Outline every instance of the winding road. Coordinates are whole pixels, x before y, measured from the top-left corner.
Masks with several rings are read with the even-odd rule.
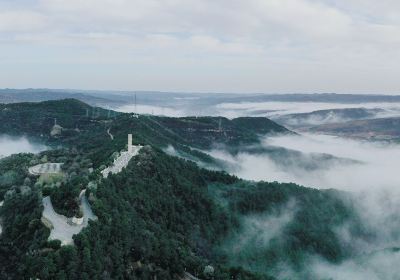
[[[85,195],[86,190],[82,190],[80,194],[80,198],[83,214],[83,223],[79,225],[71,223],[70,219],[66,217],[55,212],[49,196],[43,198],[43,203],[44,209],[42,215],[43,218],[50,222],[53,228],[52,228],[50,233],[49,240],[53,240],[57,239],[61,241],[62,245],[68,245],[73,244],[73,235],[77,234],[84,228],[88,225],[88,220],[97,220],[97,217],[93,213]]]
[[[114,141],[114,136],[111,134],[110,129],[111,128],[108,128],[107,133],[110,137],[112,141],[113,139]]]

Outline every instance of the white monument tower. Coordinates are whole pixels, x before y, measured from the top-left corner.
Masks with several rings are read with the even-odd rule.
[[[132,134],[128,134],[128,152],[131,153],[132,153]]]

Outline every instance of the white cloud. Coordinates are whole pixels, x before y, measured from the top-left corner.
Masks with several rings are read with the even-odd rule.
[[[33,143],[24,137],[17,137],[19,138],[11,137],[3,134],[1,135],[0,136],[0,158],[11,155],[11,154],[22,153],[36,153],[48,149],[44,145],[38,144]]]
[[[316,135],[290,136],[271,137],[264,139],[264,146],[273,145],[302,152],[305,156],[317,153],[324,153],[356,160],[363,163],[344,163],[339,161],[329,166],[325,165],[323,160],[315,160],[318,168],[314,170],[307,170],[302,166],[302,162],[299,158],[284,154],[277,158],[284,163],[279,165],[270,155],[250,154],[243,151],[236,156],[232,156],[222,150],[212,151],[212,155],[228,161],[232,167],[230,171],[241,177],[248,179],[259,180],[293,182],[318,188],[335,188],[347,191],[342,193],[345,203],[358,214],[355,219],[338,225],[332,229],[343,247],[351,251],[351,256],[338,263],[332,263],[317,255],[309,255],[304,258],[306,262],[303,271],[294,270],[288,265],[284,265],[277,279],[333,279],[337,280],[354,279],[397,279],[400,272],[398,264],[400,254],[398,249],[400,240],[399,232],[400,190],[400,179],[397,173],[400,162],[400,145],[396,144],[372,143],[343,139],[336,137]],[[245,230],[231,242],[237,246],[238,253],[234,256],[240,256],[242,245],[250,244],[258,248],[268,248],[269,233],[275,234],[276,229],[286,225],[279,219],[266,220],[249,218],[245,220]],[[354,229],[354,221],[361,223],[365,235]],[[283,220],[291,223],[292,219]],[[267,242],[262,242],[265,235]],[[288,207],[289,214],[292,207]],[[247,260],[252,258],[246,255]]]
[[[246,253],[246,251],[251,251],[247,248],[265,248],[269,246],[270,241],[281,236],[285,228],[294,220],[297,210],[295,200],[291,200],[283,205],[267,214],[254,214],[243,216],[240,222],[241,225],[239,230],[227,237],[222,247],[228,254],[232,255],[231,261],[239,263],[241,263],[241,259],[247,259],[241,255]]]
[[[6,51],[10,58],[21,61],[32,67],[39,65],[30,63],[22,55],[41,56],[40,50],[47,48],[51,50],[41,61],[48,67],[52,65],[63,67],[60,56],[78,65],[82,61],[88,72],[117,63],[129,71],[141,71],[142,77],[134,81],[124,78],[112,77],[111,87],[122,87],[165,90],[234,91],[392,91],[397,91],[400,85],[395,73],[400,55],[397,51],[400,39],[399,5],[391,0],[373,1],[352,0],[348,1],[308,0],[245,0],[224,1],[166,0],[35,0],[25,5],[7,4],[0,5],[3,11],[0,15],[0,40],[18,46]],[[155,67],[147,63],[134,63],[144,57],[154,58],[162,70],[161,77],[151,77],[158,82],[149,84],[152,72],[142,69]],[[84,87],[95,87],[99,78],[93,74],[87,77]],[[2,81],[18,80],[27,83],[29,79],[14,78]],[[84,61],[87,56],[93,57],[91,64]],[[31,81],[42,80],[33,75]],[[31,51],[33,46],[37,46],[39,51]],[[22,62],[19,71],[24,71]],[[65,84],[71,88],[76,85]]]
[[[26,32],[38,30],[42,28],[46,25],[46,17],[42,14],[27,10],[21,11],[10,11],[0,12],[0,32]]]
[[[376,191],[397,190],[400,185],[400,179],[397,175],[397,170],[400,163],[400,146],[395,144],[373,143],[345,139],[337,137],[320,135],[306,135],[304,136],[282,136],[265,138],[262,145],[266,147],[279,147],[303,153],[303,157],[281,156],[277,161],[271,154],[250,154],[246,152],[240,152],[234,156],[230,155],[222,150],[214,150],[210,152],[211,155],[229,162],[231,167],[229,171],[240,177],[251,180],[263,180],[268,181],[291,182],[310,187],[321,188],[332,188],[350,191]],[[329,164],[324,158],[317,159],[311,155],[324,154],[332,155],[337,158],[354,160],[354,162],[344,162],[340,160],[331,160]],[[319,168],[307,169],[306,163],[313,163]]]

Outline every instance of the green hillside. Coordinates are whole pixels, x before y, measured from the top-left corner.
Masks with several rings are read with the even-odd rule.
[[[51,146],[57,146],[61,145],[78,147],[88,153],[92,153],[91,158],[96,166],[100,165],[115,151],[125,148],[127,134],[132,133],[134,137],[134,142],[144,145],[148,144],[158,148],[165,148],[170,144],[185,156],[208,162],[213,161],[209,156],[194,149],[208,149],[217,144],[222,144],[235,147],[242,145],[254,144],[259,142],[259,136],[271,133],[290,133],[287,129],[265,118],[240,118],[231,120],[218,117],[196,117],[174,118],[145,115],[136,116],[132,114],[124,114],[92,107],[80,101],[71,99],[56,101],[48,101],[36,103],[17,103],[0,105],[0,131],[5,134],[16,135],[26,135]],[[50,134],[56,120],[62,128],[61,134],[52,137]],[[107,131],[114,137],[113,141]]]
[[[200,169],[193,163],[169,156],[148,146],[131,161],[127,169],[121,173],[102,180],[92,192],[92,205],[99,219],[75,237],[76,247],[62,246],[47,242],[46,229],[41,226],[36,213],[41,211],[40,203],[31,204],[40,196],[40,190],[34,186],[29,196],[32,202],[26,206],[28,197],[17,191],[8,198],[1,213],[7,223],[1,238],[0,255],[11,256],[12,263],[2,266],[2,275],[12,275],[17,278],[37,277],[41,279],[125,279],[151,279],[156,275],[162,279],[177,279],[185,270],[201,277],[205,266],[210,264],[216,269],[214,279],[227,279],[234,274],[239,279],[272,279],[275,267],[283,260],[293,266],[300,269],[308,253],[321,255],[329,261],[336,262],[350,256],[351,250],[342,246],[335,236],[333,227],[349,222],[361,233],[365,233],[358,223],[350,204],[344,203],[338,192],[309,189],[292,184],[264,183],[249,183],[223,173]],[[231,242],[235,242],[235,238],[243,229],[242,220],[255,214],[264,215],[276,214],[292,200],[296,203],[294,217],[270,243],[255,247],[249,242],[233,254]],[[6,245],[23,236],[25,241],[21,244]],[[18,270],[14,271],[14,265],[18,265]]]
[[[289,184],[244,181],[226,173],[199,168],[194,162],[165,154],[162,149],[172,144],[180,152],[205,160],[207,156],[196,150],[211,148],[214,142],[234,147],[258,143],[259,135],[280,132],[289,133],[286,129],[264,118],[243,118],[231,120],[220,118],[171,118],[125,114],[112,114],[102,109],[95,109],[100,113],[88,116],[87,112],[94,109],[74,100],[16,104],[2,109],[2,123],[9,119],[9,123],[2,126],[2,132],[32,137],[54,147],[37,155],[19,154],[0,160],[0,190],[5,203],[0,209],[2,232],[0,236],[0,279],[182,279],[186,272],[202,279],[246,279],[250,280],[273,279],[279,274],[282,263],[301,274],[306,267],[308,255],[316,255],[334,264],[353,256],[352,248],[340,242],[335,233],[338,226],[346,225],[355,236],[366,239],[374,237],[361,225],[353,205],[351,195],[331,190],[322,191]],[[61,246],[60,241],[47,241],[50,231],[41,223],[42,197],[50,195],[56,211],[70,217],[77,214],[76,203],[79,192],[85,188],[89,189],[86,194],[98,220],[89,222],[89,226],[73,237],[75,245]],[[114,152],[125,148],[127,133],[133,133],[135,142],[146,145],[121,173],[111,175],[105,180],[100,174],[100,170],[111,161]],[[42,162],[63,162],[63,177],[57,178],[34,177],[29,175],[27,167]],[[50,135],[53,117],[66,130],[55,136]],[[275,229],[267,226],[271,219],[281,225]],[[269,232],[275,233],[270,236],[263,235]],[[306,273],[302,279],[310,279]]]

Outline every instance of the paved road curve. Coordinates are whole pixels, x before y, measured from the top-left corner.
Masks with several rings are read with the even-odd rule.
[[[63,245],[73,244],[72,236],[79,233],[82,229],[88,225],[88,220],[96,220],[97,218],[92,211],[85,195],[86,190],[83,190],[80,195],[81,203],[83,211],[83,223],[80,225],[71,224],[68,218],[62,215],[56,213],[54,209],[49,196],[43,198],[43,202],[44,208],[42,216],[52,223],[53,228],[50,233],[49,240],[57,239],[61,241]]]

